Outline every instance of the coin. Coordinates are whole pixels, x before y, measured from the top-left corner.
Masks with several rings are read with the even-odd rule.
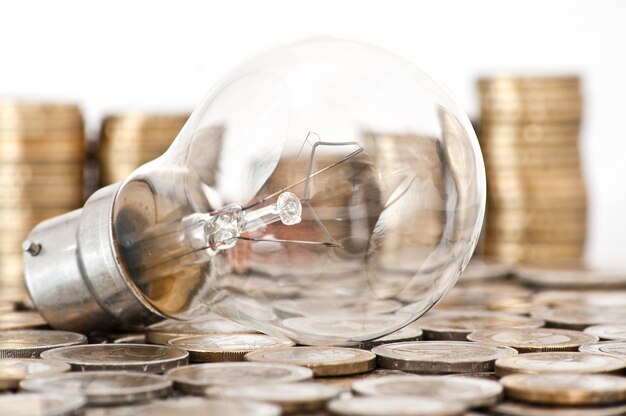
[[[468,334],[476,330],[482,329],[503,328],[539,328],[544,325],[544,321],[540,319],[534,319],[526,317],[499,312],[483,311],[458,311],[446,310],[444,311],[433,311],[417,321],[416,325],[420,327],[424,332],[424,338],[430,340],[444,340],[465,341]]]
[[[347,376],[325,377],[315,379],[315,382],[321,383],[334,386],[338,388],[343,392],[350,393],[353,385],[357,381],[377,379],[382,377],[391,376],[414,376],[414,374],[396,370],[377,368],[370,372]]]
[[[626,309],[626,291],[622,290],[549,290],[538,293],[534,298],[534,304],[540,306],[544,306],[552,308],[583,307],[603,308],[608,307],[612,309]]]
[[[587,327],[600,324],[619,322],[626,322],[626,309],[602,309],[595,307],[558,307],[560,308],[537,310],[533,312],[532,316],[546,321],[547,326],[551,327],[578,330],[583,330]]]
[[[83,345],[58,348],[45,351],[41,354],[42,358],[61,361],[70,365],[74,371],[100,371],[113,370],[136,371],[147,373],[162,373],[170,369],[187,364],[189,355],[187,351],[177,348],[161,346],[140,344],[125,344],[121,345],[111,344],[99,344],[94,345]]]
[[[8,312],[0,315],[0,330],[5,330],[24,329],[45,327],[47,324],[43,318],[37,312]]]
[[[14,389],[18,387],[20,381],[32,377],[46,376],[60,374],[70,370],[70,366],[64,363],[60,362],[42,359],[20,358],[6,358],[0,360],[0,390],[10,389]]]
[[[626,405],[593,407],[591,406],[580,407],[564,406],[560,407],[554,406],[541,406],[517,402],[504,402],[494,406],[489,409],[489,414],[499,416],[623,416],[626,412]]]
[[[442,341],[418,342],[408,342],[387,344],[376,347],[371,351],[378,356],[378,363],[380,367],[418,373],[438,373],[442,374],[449,373],[465,373],[488,372],[493,371],[495,361],[500,358],[518,354],[516,350],[506,347],[472,342],[452,341]]]
[[[424,397],[396,397],[392,399],[384,397],[357,397],[359,398],[340,399],[331,401],[328,406],[328,410],[332,415],[345,416],[386,416],[390,415],[405,416],[460,416],[464,414],[465,408],[463,405]]]
[[[0,358],[38,358],[43,351],[58,347],[84,344],[88,341],[84,335],[76,333],[64,331],[40,330],[12,330],[8,331],[0,331]]]
[[[530,353],[512,357],[505,357],[497,360],[495,364],[496,375],[502,377],[506,375],[515,373],[534,374],[553,374],[551,373],[574,374],[609,373],[620,372],[626,368],[626,360],[607,355],[577,352],[540,352],[536,353]]]
[[[357,381],[352,386],[353,392],[360,395],[373,396],[414,396],[432,398],[448,402],[462,403],[468,407],[479,407],[493,405],[498,401],[502,394],[502,387],[496,381],[475,378],[455,376],[388,376],[370,380]]]
[[[586,333],[597,337],[601,340],[626,340],[626,323],[624,324],[612,324],[596,325],[585,328],[584,331]]]
[[[517,400],[533,403],[555,405],[583,405],[616,404],[626,400],[626,381],[623,377],[599,374],[543,374],[539,375],[515,374],[504,377],[500,380],[505,390],[507,397]]]
[[[373,353],[359,349],[338,347],[297,347],[295,348],[284,348],[265,351],[257,351],[246,354],[244,358],[246,361],[278,363],[296,365],[306,367],[312,370],[315,377],[337,376],[357,374],[372,371],[375,367],[375,363],[376,357]]]
[[[103,413],[102,416],[168,416],[180,414],[187,416],[205,416],[209,415],[230,416],[279,416],[281,413],[280,407],[266,403],[247,401],[238,401],[211,399],[195,397],[182,397],[170,400],[157,400],[147,404],[133,405],[124,407],[100,408],[98,409],[111,409],[111,413]],[[96,412],[93,416],[98,416],[101,414]],[[87,416],[92,416],[91,410]]]
[[[313,345],[321,343],[327,344],[332,343],[345,343],[345,345],[359,345],[365,340],[378,338],[387,335],[390,328],[406,325],[408,317],[406,314],[400,313],[392,315],[379,315],[345,318],[337,318],[330,316],[289,318],[282,321],[282,325],[286,328],[297,333],[300,339],[307,344]],[[351,338],[350,342],[346,343],[345,338]]]
[[[557,351],[577,351],[582,344],[592,343],[597,341],[597,337],[577,331],[558,329],[541,328],[535,329],[502,329],[493,330],[487,329],[473,332],[467,336],[467,340],[491,344],[508,346],[516,349],[519,353],[532,352]]]
[[[197,362],[234,361],[242,361],[245,354],[254,351],[280,348],[293,346],[294,342],[261,334],[235,334],[231,335],[203,335],[178,338],[169,341],[170,346],[181,348],[189,352],[190,361]]]
[[[318,317],[322,316],[379,315],[393,313],[403,305],[399,302],[391,299],[383,300],[361,300],[351,297],[340,297],[338,298],[315,298],[287,299],[276,301],[272,305],[280,316],[284,317],[307,316]]]
[[[109,371],[95,371],[93,372],[81,372],[69,373],[53,376],[30,379],[20,382],[20,388],[27,391],[65,394],[69,396],[82,395],[86,397],[89,405],[108,405],[130,403],[162,397],[168,394],[173,383],[165,377],[153,374],[144,374],[135,372]]]
[[[583,352],[604,354],[626,359],[626,341],[618,340],[614,341],[610,341],[594,343],[584,345],[580,346],[579,351]]]
[[[516,274],[522,282],[535,286],[544,288],[567,289],[589,289],[612,288],[622,288],[626,287],[626,273],[610,270],[597,270],[577,265],[557,264],[550,267],[532,267],[528,266],[516,268]]]
[[[327,402],[338,396],[340,392],[337,388],[330,386],[316,383],[306,382],[299,383],[235,386],[209,387],[205,392],[208,396],[238,400],[252,400],[272,403],[280,406],[285,413],[306,412],[321,410],[325,408]]]
[[[398,342],[415,341],[421,339],[423,335],[423,331],[415,326],[406,326],[388,335],[369,341],[363,342],[355,346],[357,348],[371,350],[374,346],[382,345],[387,343]]]
[[[85,398],[79,395],[66,396],[66,395],[50,393],[19,393],[21,394],[5,395],[0,396],[0,408],[3,414],[14,416],[31,416],[35,415],[42,416],[74,416],[80,414],[86,403]]]
[[[146,330],[146,339],[148,343],[154,344],[167,345],[170,340],[186,336],[195,335],[224,334],[235,334],[256,333],[256,331],[222,318],[213,318],[204,320],[186,322],[171,320],[167,320],[160,323],[149,326]]]
[[[202,395],[207,387],[226,385],[246,385],[299,382],[313,378],[313,372],[307,368],[291,365],[272,363],[231,362],[229,363],[212,363],[187,366],[170,370],[166,373],[167,377],[173,381],[176,388],[187,394]]]
[[[459,278],[458,283],[469,283],[482,282],[488,280],[493,280],[506,278],[512,271],[511,266],[501,263],[478,258],[473,258],[470,262]]]
[[[132,334],[134,335],[129,335],[123,336],[114,340],[113,343],[120,344],[145,344],[146,342],[146,335],[144,334]]]

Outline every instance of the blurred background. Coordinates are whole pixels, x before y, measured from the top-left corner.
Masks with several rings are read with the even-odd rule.
[[[284,0],[262,1],[38,1],[0,2],[0,102],[0,211],[0,262],[3,274],[20,273],[15,245],[25,231],[42,218],[77,207],[96,186],[123,179],[136,166],[159,155],[175,136],[190,112],[220,77],[240,61],[269,48],[312,36],[329,35],[368,41],[410,58],[446,85],[465,109],[477,127],[488,168],[491,219],[483,247],[489,256],[508,262],[550,258],[582,258],[592,266],[626,268],[626,141],[621,124],[626,94],[626,3],[619,1],[453,1],[334,1],[296,2]],[[86,162],[90,173],[83,178],[82,167]],[[63,105],[36,106],[38,102]]]

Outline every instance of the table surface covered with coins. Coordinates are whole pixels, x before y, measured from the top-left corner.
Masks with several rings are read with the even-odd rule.
[[[215,315],[191,322],[169,320],[130,332],[82,334],[49,329],[39,315],[31,309],[21,290],[2,291],[0,322],[0,407],[4,414],[89,415],[277,415],[281,414],[314,415],[608,415],[626,415],[626,323],[626,295],[626,274],[573,267],[551,268],[512,267],[474,258],[459,281],[435,308],[416,322],[385,337],[350,347],[298,346],[289,341],[261,334]]]

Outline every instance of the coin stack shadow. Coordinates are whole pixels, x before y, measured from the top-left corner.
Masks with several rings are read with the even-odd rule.
[[[130,113],[109,116],[104,119],[102,127],[98,155],[100,166],[100,181],[102,185],[106,185],[122,181],[140,166],[160,156],[166,151],[182,128],[189,116],[188,114],[151,114]]]
[[[582,98],[579,77],[514,78],[482,78],[478,83],[481,105],[480,141],[486,165],[488,188],[485,247],[485,255],[503,261],[514,263],[560,260],[578,260],[583,256],[586,232],[586,194],[580,162],[578,142],[582,111]]]
[[[0,287],[22,286],[22,243],[32,228],[41,221],[77,208],[83,204],[83,174],[85,153],[84,124],[80,109],[72,104],[35,103],[4,101],[0,103]]]

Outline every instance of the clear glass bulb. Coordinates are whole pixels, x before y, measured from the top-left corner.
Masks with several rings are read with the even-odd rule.
[[[261,331],[306,344],[350,345],[380,337],[407,325],[429,310],[451,287],[471,257],[481,227],[485,202],[485,173],[479,146],[469,121],[458,105],[440,85],[408,61],[381,49],[352,41],[317,39],[278,48],[255,57],[232,71],[213,88],[163,156],[141,167],[124,182],[116,197],[113,212],[114,234],[123,267],[142,296],[163,315],[183,319],[200,316],[212,311]]]

